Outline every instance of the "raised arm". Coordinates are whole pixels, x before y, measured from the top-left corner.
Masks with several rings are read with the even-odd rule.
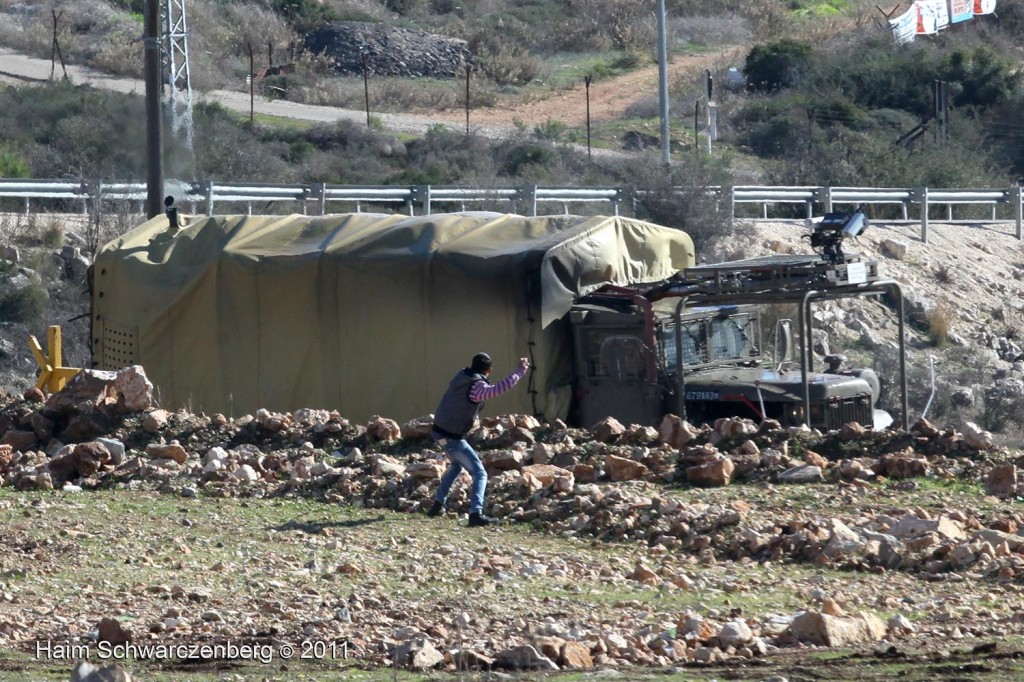
[[[525,374],[529,368],[529,362],[527,358],[521,358],[517,369],[496,384],[490,385],[481,380],[476,382],[471,386],[469,394],[469,400],[474,403],[477,403],[489,400],[501,395],[509,390],[516,385]]]

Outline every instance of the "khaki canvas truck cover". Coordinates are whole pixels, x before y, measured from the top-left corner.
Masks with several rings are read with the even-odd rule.
[[[694,264],[693,241],[682,231],[619,217],[523,216],[483,212],[413,216],[360,213],[321,216],[222,216],[185,218],[185,226],[172,234],[166,217],[158,216],[103,247],[95,259],[92,297],[93,365],[108,370],[141,363],[155,386],[160,405],[239,417],[263,409],[289,411],[305,407],[335,409],[352,421],[363,422],[376,413],[402,421],[432,413],[450,378],[478,352],[487,351],[493,359],[495,381],[514,369],[520,356],[530,356],[535,368],[521,384],[486,407],[489,414],[522,413],[549,419],[566,416],[571,396],[572,346],[566,315],[575,298],[608,283],[625,284],[660,280]]]

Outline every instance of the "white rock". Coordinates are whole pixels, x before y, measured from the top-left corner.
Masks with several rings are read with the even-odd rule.
[[[895,260],[904,260],[907,254],[909,244],[905,241],[889,238],[885,238],[879,245],[879,252],[884,255]]]
[[[724,646],[732,646],[738,648],[743,646],[753,641],[754,636],[752,631],[745,621],[741,620],[735,620],[724,624],[718,634],[718,640]]]
[[[833,558],[840,558],[858,554],[865,548],[865,540],[855,531],[838,519],[831,519],[829,523],[833,534],[823,550],[826,555]]]
[[[115,439],[103,437],[96,437],[95,441],[103,444],[107,449],[110,454],[111,459],[111,463],[117,466],[124,462],[126,449],[124,443]]]
[[[213,461],[218,461],[223,462],[228,460],[229,456],[226,450],[221,447],[212,447],[204,456],[201,462],[205,465]]]
[[[252,482],[259,480],[259,475],[249,464],[244,464],[230,475],[237,480],[241,481]]]
[[[993,442],[991,433],[982,429],[973,422],[967,422],[964,426],[963,433],[964,440],[973,448],[979,450],[986,450],[993,448]]]
[[[114,388],[124,399],[125,407],[128,411],[135,412],[147,410],[153,405],[153,385],[148,379],[142,366],[135,365],[118,371],[114,380]]]
[[[887,628],[890,634],[906,634],[914,632],[915,628],[911,621],[905,616],[902,614],[896,614],[889,619],[887,623]]]

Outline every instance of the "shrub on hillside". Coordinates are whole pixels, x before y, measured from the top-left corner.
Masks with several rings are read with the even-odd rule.
[[[469,49],[478,58],[479,67],[485,75],[498,85],[525,85],[537,77],[541,69],[541,61],[529,53],[527,36],[506,30],[498,31],[483,29],[475,34],[469,41]]]
[[[387,182],[394,184],[456,184],[472,176],[491,177],[497,175],[492,158],[490,141],[485,138],[452,131],[440,126],[432,127],[422,138],[407,143],[407,162],[402,170],[388,178]]]
[[[733,227],[728,209],[723,207],[717,194],[709,190],[711,186],[728,184],[728,169],[724,162],[701,159],[698,163],[687,163],[673,167],[669,170],[654,166],[652,161],[633,166],[631,175],[635,178],[643,178],[644,182],[635,187],[643,190],[636,202],[636,217],[658,224],[685,230],[694,241],[696,252],[701,255],[712,250],[715,243],[733,234]]]
[[[748,88],[754,91],[769,92],[791,87],[797,84],[810,68],[813,55],[813,50],[810,45],[790,39],[784,39],[776,42],[753,47],[747,56],[744,67]]]
[[[299,33],[304,33],[312,30],[324,24],[339,20],[338,16],[329,5],[317,0],[273,0],[274,9],[286,18]]]
[[[9,322],[25,324],[31,324],[37,322],[42,316],[46,308],[49,299],[46,289],[38,283],[33,283],[16,288],[8,286],[5,291],[0,291],[0,319]]]
[[[0,177],[5,178],[27,178],[31,176],[31,171],[28,162],[25,157],[6,144],[0,145]]]
[[[632,0],[561,0],[568,15],[550,35],[556,50],[580,52],[597,52],[614,49],[649,53],[657,44],[657,24],[653,13],[637,11],[636,3]]]
[[[1009,60],[1002,59],[986,46],[957,46],[922,44],[906,45],[893,49],[890,38],[863,34],[850,41],[830,50],[818,50],[804,83],[808,92],[841,91],[846,98],[863,107],[900,109],[911,113],[920,118],[929,116],[934,108],[932,85],[935,80],[948,81],[952,107],[988,107],[1010,98],[1019,86],[1019,78],[1013,65]]]

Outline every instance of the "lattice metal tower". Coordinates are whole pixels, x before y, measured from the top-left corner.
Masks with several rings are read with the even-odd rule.
[[[161,38],[162,70],[162,87],[169,106],[172,129],[176,139],[184,141],[189,151],[193,151],[193,121],[192,94],[187,42],[187,30],[185,0],[161,0],[161,18],[164,34]]]

